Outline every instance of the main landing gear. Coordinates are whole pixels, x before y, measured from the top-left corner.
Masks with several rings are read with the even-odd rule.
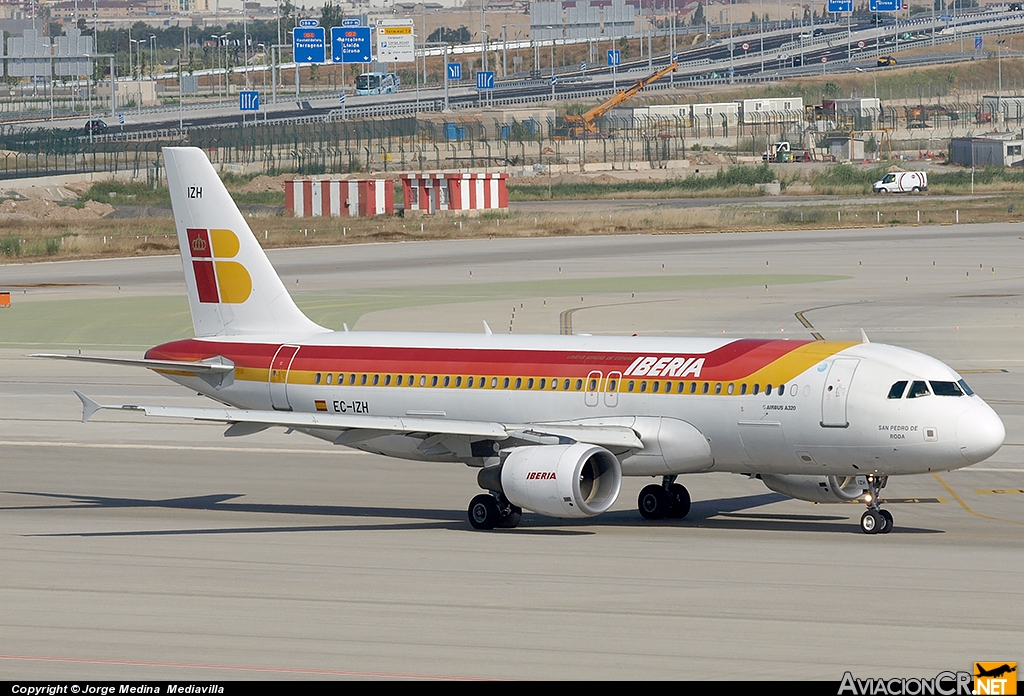
[[[664,518],[677,519],[685,517],[689,512],[691,505],[689,493],[685,487],[675,482],[676,476],[664,476],[662,485],[652,484],[647,486],[642,489],[638,497],[638,509],[643,517],[650,520],[655,520]]]
[[[471,500],[468,510],[468,517],[471,524],[474,528],[482,530],[489,530],[497,528],[514,528],[520,523],[523,508],[513,505],[501,493],[486,493],[478,495]]]
[[[887,534],[893,529],[893,517],[889,511],[881,509],[879,505],[879,492],[887,484],[887,477],[883,475],[869,475],[867,479],[869,488],[869,493],[867,497],[868,509],[863,515],[860,522],[862,531],[867,534]]]

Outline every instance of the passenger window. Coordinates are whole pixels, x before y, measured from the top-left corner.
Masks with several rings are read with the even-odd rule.
[[[520,389],[522,385],[522,378],[516,378],[515,385],[515,389]]]
[[[374,386],[378,385],[380,376],[379,374],[374,374],[373,377],[372,383]]]
[[[596,391],[597,387],[597,382],[594,378],[589,381],[589,386],[588,391]]]
[[[740,389],[740,394],[744,396],[747,392],[747,388],[748,388],[746,383],[742,383]]]
[[[552,379],[551,384],[550,386],[552,390],[557,390],[558,388],[558,379],[556,378],[557,379]]]
[[[695,382],[691,382],[690,385],[689,393],[691,394],[695,394],[696,392],[697,387],[697,383]]]
[[[481,376],[479,379],[479,388],[483,388],[485,387],[486,379],[485,377]]]
[[[431,385],[432,387],[436,387],[438,383],[438,376],[434,375],[431,379]]]
[[[965,380],[962,379],[957,382],[963,391],[967,396],[973,396],[974,392],[968,385]]]
[[[611,392],[616,391],[617,384],[617,380],[612,379],[608,383],[607,387],[607,391]]]
[[[785,394],[785,385],[783,384],[778,387],[778,393],[777,391],[778,396],[784,396]]]
[[[632,381],[632,380],[628,382],[627,391],[629,392],[633,392],[635,388],[635,381]]]
[[[720,383],[716,383],[714,391],[715,394],[721,394],[722,390],[722,384]]]
[[[963,394],[956,382],[936,381],[931,381],[930,384],[932,391],[936,396],[962,396]]]
[[[683,394],[682,393],[684,392],[685,384],[684,382],[679,382],[677,386],[677,393]]]
[[[564,379],[563,384],[563,390],[568,391],[570,388],[570,380],[568,379]]]
[[[894,383],[890,389],[888,395],[887,399],[901,399],[907,387],[908,381],[902,380]]]
[[[652,385],[652,391],[655,393],[659,392],[660,382],[656,381],[654,381]]]
[[[546,378],[541,378],[540,382],[539,383],[538,388],[542,390],[546,387]]]
[[[390,374],[385,376],[384,386],[389,386],[392,378]]]
[[[772,392],[773,388],[771,384],[767,384],[765,390],[765,394],[766,396],[770,396]]]
[[[534,378],[529,378],[527,382],[527,389],[533,389],[534,385]]]
[[[475,377],[471,376],[468,379],[467,384],[467,388],[472,388],[474,385],[474,378]]]
[[[421,387],[425,386],[426,382],[426,378],[425,374],[420,376],[419,384]]]
[[[315,378],[315,384],[320,384],[321,382],[321,377],[322,377],[321,373],[316,373]]]
[[[753,389],[752,394],[755,395],[759,394],[760,390],[760,386],[759,383],[755,383],[753,387]]]
[[[396,380],[396,386],[402,386],[403,382],[403,375],[397,375]]]
[[[367,381],[367,375],[365,374],[361,374],[360,379],[360,383],[361,385],[365,385]]]
[[[926,382],[922,381],[914,381],[911,386],[907,395],[907,399],[922,397],[930,395],[930,393]]]
[[[583,380],[578,378],[575,384],[575,390],[579,392],[582,388],[583,384]]]
[[[461,387],[462,385],[462,378],[461,376],[457,376],[455,382],[455,386],[457,387]]]
[[[732,395],[734,392],[735,386],[732,382],[727,385],[727,394]]]
[[[708,382],[704,382],[702,386],[702,393],[706,395],[709,391],[709,384]]]
[[[506,389],[509,387],[510,383],[510,378],[507,377],[503,379],[503,388]]]
[[[495,388],[497,387],[498,379],[497,377],[492,377],[491,382],[491,388]]]
[[[354,385],[356,380],[356,376],[353,372],[353,374],[350,374],[349,383],[349,385]]]

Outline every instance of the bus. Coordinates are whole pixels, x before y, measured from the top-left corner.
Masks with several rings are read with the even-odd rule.
[[[356,95],[359,96],[363,95],[388,94],[397,92],[399,85],[399,79],[397,75],[393,73],[386,73],[372,72],[358,75],[356,78]]]

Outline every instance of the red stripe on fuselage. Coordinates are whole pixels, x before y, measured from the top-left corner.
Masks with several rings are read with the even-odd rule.
[[[290,369],[317,372],[458,374],[583,377],[595,369],[607,374],[616,371],[623,372],[639,357],[699,357],[705,360],[698,379],[727,381],[741,379],[810,341],[741,339],[706,353],[670,353],[653,351],[625,352],[595,352],[511,349],[339,346],[302,346]],[[267,369],[280,344],[207,342],[197,338],[164,344],[151,349],[146,354],[147,359],[195,361],[220,355],[226,357],[240,367]]]

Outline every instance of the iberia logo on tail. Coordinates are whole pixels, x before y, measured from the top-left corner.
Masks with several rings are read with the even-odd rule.
[[[234,258],[239,250],[239,241],[234,232],[224,229],[207,229],[187,228],[187,234],[200,303],[225,303],[238,304],[246,301],[252,292],[252,283],[250,275],[243,265],[235,261],[223,260]]]

